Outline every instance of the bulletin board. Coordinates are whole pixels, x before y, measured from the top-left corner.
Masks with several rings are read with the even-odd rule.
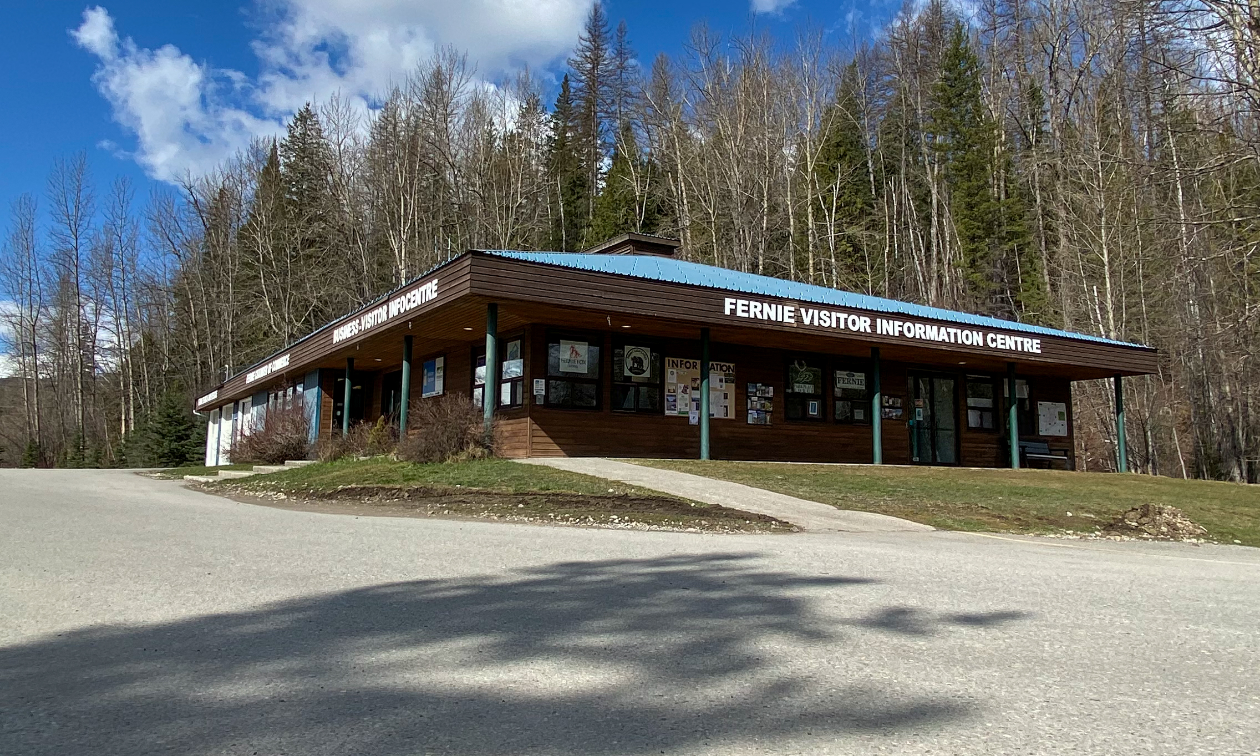
[[[1055,402],[1037,402],[1038,416],[1038,434],[1042,436],[1054,436],[1063,437],[1068,436],[1067,408],[1065,403]]]
[[[665,362],[665,393],[664,414],[670,416],[699,417],[700,360],[666,357]],[[735,391],[735,364],[710,361],[710,418],[733,419],[733,410]]]

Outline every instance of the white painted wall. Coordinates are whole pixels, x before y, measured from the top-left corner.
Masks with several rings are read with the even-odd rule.
[[[204,464],[207,466],[214,466],[218,464],[219,446],[219,436],[221,411],[216,408],[210,412],[208,418],[205,451],[205,460]]]

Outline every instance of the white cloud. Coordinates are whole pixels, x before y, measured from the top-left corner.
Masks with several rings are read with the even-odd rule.
[[[751,0],[751,9],[753,13],[764,14],[771,14],[778,13],[795,3],[795,0]]]
[[[248,144],[251,138],[280,132],[284,120],[307,101],[322,101],[337,91],[361,106],[400,81],[439,46],[450,45],[466,53],[481,77],[493,78],[525,67],[543,68],[563,57],[573,47],[593,0],[276,0],[259,7],[269,14],[265,32],[251,44],[261,66],[256,80],[238,71],[204,66],[170,44],[150,51],[119,35],[107,10],[98,6],[84,11],[83,23],[71,33],[76,42],[99,59],[93,82],[112,106],[115,119],[137,137],[135,159],[155,178],[174,181],[188,171],[199,174]]]

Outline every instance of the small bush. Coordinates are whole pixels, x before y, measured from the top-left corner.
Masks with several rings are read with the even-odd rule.
[[[346,457],[360,457],[392,454],[397,444],[398,432],[397,427],[390,424],[385,417],[380,417],[375,423],[361,422],[351,426],[347,435],[343,437],[337,430],[331,438],[322,439],[316,444],[315,453],[318,460],[327,462]]]
[[[408,436],[398,444],[397,456],[405,461],[422,463],[443,462],[455,459],[480,458],[494,455],[496,433],[491,433],[489,438],[484,438],[482,409],[476,407],[468,397],[447,395],[435,400],[423,400],[413,403],[410,414]]]
[[[232,462],[247,462],[279,464],[289,460],[305,459],[310,451],[308,419],[302,403],[299,399],[286,407],[275,406],[268,409],[261,427],[253,429],[233,446],[231,456]]]

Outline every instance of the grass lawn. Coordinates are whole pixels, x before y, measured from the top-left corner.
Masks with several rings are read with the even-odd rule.
[[[253,467],[252,463],[246,464],[233,464],[218,466],[203,466],[189,465],[176,468],[171,468],[145,473],[152,477],[164,479],[181,479],[186,475],[213,475],[222,470],[247,470]]]
[[[1208,531],[1209,539],[1260,547],[1260,486],[1148,476],[1037,470],[979,470],[975,469],[815,465],[678,460],[629,460],[640,464],[737,482],[843,508],[882,513],[953,530],[1038,533],[1070,531],[1092,532],[1096,526],[1108,524],[1127,509],[1146,503],[1176,506]]]
[[[551,468],[494,459],[433,464],[415,464],[379,457],[362,460],[345,459],[272,473],[208,484],[205,488],[213,492],[250,496],[268,504],[366,514],[456,516],[572,524],[589,524],[746,532],[789,532],[793,527],[768,517],[708,504],[688,501],[620,483]]]

